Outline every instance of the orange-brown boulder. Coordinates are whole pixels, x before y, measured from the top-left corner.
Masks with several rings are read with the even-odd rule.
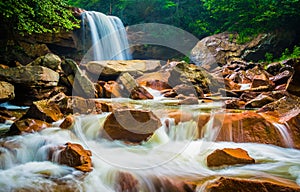
[[[138,192],[139,190],[139,183],[135,176],[132,174],[128,172],[118,172],[117,175],[117,180],[115,186],[116,191],[123,191]]]
[[[288,144],[284,140],[279,130],[274,126],[272,122],[267,121],[263,116],[252,111],[247,111],[239,113],[221,113],[213,115],[207,114],[201,114],[198,119],[198,125],[200,137],[203,137],[206,132],[211,130],[204,130],[205,126],[212,117],[212,127],[215,129],[220,129],[214,137],[216,141],[229,141],[241,143],[242,142],[251,142],[258,143],[271,144],[283,147],[288,147]]]
[[[59,164],[61,164],[76,168],[77,169],[84,172],[88,172],[92,171],[92,165],[91,158],[92,154],[91,151],[87,150],[86,150],[79,144],[69,143],[69,142],[64,145],[66,146],[60,146],[59,148],[60,152],[58,154],[57,159],[56,159]],[[51,156],[54,152],[53,151],[50,155],[51,158]]]
[[[225,177],[221,177],[210,183],[205,187],[205,191],[210,192],[253,192],[273,192],[277,191],[292,192],[300,192],[300,187],[294,183],[284,183],[266,180],[264,179],[257,180],[259,179],[245,179],[235,178]]]
[[[148,139],[154,132],[156,130],[162,125],[159,118],[154,115],[152,111],[140,110],[124,109],[122,110],[116,110],[111,113],[104,122],[103,131],[104,136],[110,139],[116,140],[120,140],[135,143],[139,143]]]
[[[218,149],[216,150],[207,157],[207,166],[210,167],[216,167],[228,165],[247,164],[251,164],[255,163],[255,160],[248,155],[247,151],[244,150],[240,148],[233,149],[229,148],[226,148],[222,149]]]
[[[179,111],[172,111],[168,113],[168,117],[173,118],[175,122],[176,126],[179,122],[186,122],[192,120],[193,120],[193,114],[191,113],[183,112],[185,111],[181,111],[177,110]]]
[[[154,97],[144,88],[140,86],[136,86],[138,87],[134,87],[131,91],[130,98],[136,100],[140,100],[153,99]]]
[[[68,115],[64,120],[59,126],[61,129],[69,129],[74,125],[75,121],[75,117],[72,115]]]
[[[9,135],[12,135],[24,133],[28,133],[37,132],[43,129],[52,126],[48,123],[40,120],[35,119],[27,118],[26,119],[18,120],[17,121],[13,123],[8,132]]]
[[[25,115],[26,118],[34,118],[45,121],[51,123],[55,121],[57,121],[63,118],[63,115],[60,110],[58,105],[52,102],[50,102],[47,100],[42,100],[34,102],[33,103],[33,104],[29,109]]]

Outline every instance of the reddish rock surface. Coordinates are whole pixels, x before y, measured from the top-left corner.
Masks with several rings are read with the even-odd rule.
[[[121,140],[135,143],[139,143],[148,139],[153,133],[157,129],[161,126],[160,119],[154,115],[151,111],[141,110],[133,110],[127,109],[123,110],[116,110],[106,118],[103,128],[104,136],[114,140]]]
[[[235,113],[217,114],[212,117],[214,117],[213,126],[214,128],[218,128],[220,130],[216,136],[216,141],[222,141],[245,142],[253,142],[258,143],[271,144],[284,147],[287,147],[287,145],[283,139],[278,129],[270,122],[260,115],[254,112],[250,111],[245,111],[247,112]],[[208,114],[203,114],[199,116],[198,123],[199,132],[201,138],[204,134],[203,129],[206,124],[212,115]]]
[[[91,151],[87,150],[84,149],[81,145],[67,142],[65,145],[66,146],[61,146],[62,150],[59,152],[57,160],[58,163],[63,164],[68,166],[73,167],[79,170],[84,172],[88,172],[92,171],[92,167],[91,156],[92,156]]]
[[[10,128],[9,132],[7,133],[10,135],[25,133],[28,133],[37,132],[43,129],[52,126],[46,122],[40,120],[28,118],[26,119],[24,119],[16,121]]]
[[[136,100],[140,100],[153,99],[154,97],[144,88],[140,86],[138,86],[134,88],[131,91],[130,98]]]
[[[33,102],[33,104],[29,109],[25,115],[26,118],[34,118],[45,121],[51,123],[55,121],[57,121],[63,118],[63,115],[60,110],[58,105],[52,102],[50,102],[47,100],[43,100],[39,101]]]
[[[221,177],[209,184],[205,187],[205,191],[210,192],[263,192],[277,192],[281,191],[288,192],[298,192],[300,191],[300,187],[294,183],[282,183],[273,181],[252,179],[244,179],[225,177]]]
[[[117,174],[117,180],[115,186],[116,191],[123,191],[138,192],[139,190],[139,183],[137,179],[136,179],[134,175],[128,172],[120,172],[118,173]]]
[[[65,129],[69,129],[74,125],[75,121],[75,117],[72,115],[68,115],[64,120],[59,126],[60,128]]]
[[[244,150],[240,148],[233,149],[229,148],[226,148],[222,149],[218,149],[216,150],[207,157],[207,166],[210,167],[216,167],[228,165],[247,164],[251,164],[255,163],[255,160],[248,155],[247,151]]]

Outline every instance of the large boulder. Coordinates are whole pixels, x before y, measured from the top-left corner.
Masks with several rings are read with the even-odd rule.
[[[57,105],[60,110],[62,114],[66,115],[71,114],[83,114],[100,113],[102,112],[102,108],[101,103],[95,100],[82,98],[83,97],[73,96],[67,96],[63,93],[59,93],[48,100],[48,103],[50,103],[54,105]]]
[[[292,59],[284,62],[284,64],[288,64],[292,66],[294,69],[294,74],[290,83],[288,87],[288,91],[293,94],[299,96],[300,96],[300,84],[299,86],[300,78],[300,58],[295,58],[297,59]]]
[[[50,124],[41,120],[31,118],[27,118],[25,119],[17,120],[17,121],[13,123],[9,130],[7,134],[10,135],[12,135],[24,133],[31,133],[40,131],[45,128],[50,127]]]
[[[63,115],[60,110],[58,105],[48,100],[42,100],[34,102],[33,103],[33,104],[29,109],[25,115],[24,117],[29,118],[34,118],[45,121],[51,123],[59,120],[63,118]]]
[[[0,78],[1,80],[9,82],[13,84],[20,84],[24,86],[35,86],[50,87],[57,86],[59,79],[59,74],[56,72],[48,68],[40,66],[27,66],[23,67],[17,67],[4,69],[0,68]]]
[[[91,81],[79,67],[76,62],[70,59],[66,59],[62,64],[62,69],[66,78],[61,78],[66,82],[72,90],[72,95],[76,96],[80,96],[86,98],[95,98],[96,96],[96,91],[97,93],[95,86]]]
[[[90,150],[86,150],[79,144],[71,143],[67,142],[64,146],[60,146],[51,150],[50,149],[49,158],[51,160],[53,160],[60,164],[66,165],[77,169],[84,172],[88,172],[92,171],[92,165],[91,158],[92,154]]]
[[[230,141],[239,143],[248,142],[258,143],[271,144],[284,147],[290,147],[288,142],[285,139],[278,128],[271,122],[267,121],[263,116],[255,112],[251,111],[246,111],[239,113],[222,113],[216,114],[211,118],[212,124],[208,124],[211,117],[210,113],[209,115],[201,114],[198,120],[198,125],[200,136],[201,137],[208,133],[216,133],[215,135],[211,135],[211,138],[217,141]],[[213,129],[218,129],[219,131],[210,132],[210,125],[212,125]]]
[[[4,81],[0,81],[0,103],[3,102],[4,102],[14,99],[15,95],[14,90],[14,86],[11,84]]]
[[[150,72],[160,68],[161,66],[160,61],[158,60],[137,60],[117,61],[112,60],[110,61],[93,61],[86,63],[86,67],[88,71],[99,76],[118,76],[122,73],[126,73],[127,72],[132,75],[135,76],[145,72]]]
[[[248,155],[247,151],[244,150],[240,148],[233,149],[229,148],[226,148],[222,149],[218,149],[216,150],[207,157],[207,166],[210,167],[216,167],[228,165],[247,164],[251,164],[255,163],[255,160]]]
[[[157,130],[162,125],[159,118],[154,115],[153,112],[150,111],[140,110],[124,109],[122,110],[116,110],[111,113],[107,118],[104,123],[103,128],[103,132],[104,136],[110,139],[116,140],[120,140],[128,142],[137,143],[148,140],[153,134],[155,130]]]
[[[240,178],[224,177],[220,177],[215,180],[216,181],[211,182],[206,186],[205,187],[205,191],[214,192],[247,192],[251,191],[262,192],[273,192],[277,191],[294,192],[298,192],[300,191],[300,187],[296,184],[291,182],[287,183],[282,183],[278,181],[272,181],[265,179],[244,179]]]
[[[216,68],[218,65],[222,65],[229,64],[230,62],[242,59],[248,61],[255,61],[264,60],[266,52],[274,54],[275,57],[280,56],[285,47],[289,47],[294,43],[288,40],[292,38],[286,38],[287,35],[296,35],[288,32],[261,34],[254,38],[250,41],[245,43],[238,43],[238,34],[233,34],[225,32],[226,33],[222,33],[207,37],[199,41],[196,46],[192,49],[191,54],[191,59],[194,63],[203,67],[209,70]]]
[[[282,128],[287,127],[286,128],[285,132],[290,139],[290,144],[294,147],[299,149],[300,147],[300,106],[300,98],[292,95],[287,95],[278,100],[268,104],[263,107],[259,110],[259,113],[266,119],[270,122],[275,123],[279,126],[284,127]]]
[[[32,62],[27,65],[28,66],[43,66],[51,69],[55,71],[61,70],[61,62],[62,62],[60,57],[52,53],[48,53],[48,54],[41,56],[36,59]]]

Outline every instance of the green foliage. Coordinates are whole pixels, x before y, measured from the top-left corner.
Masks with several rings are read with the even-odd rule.
[[[281,57],[279,58],[274,58],[273,54],[269,53],[266,53],[265,56],[265,62],[270,63],[278,61],[281,61],[289,59],[298,58],[300,57],[300,46],[294,46],[293,51],[292,49],[292,53],[287,47],[281,54]]]
[[[78,22],[67,7],[66,1],[56,0],[6,0],[5,3],[1,1],[0,6],[1,16],[3,20],[7,26],[9,30],[17,30],[20,34],[29,33],[29,34],[36,33],[40,33],[57,32],[63,29],[67,30],[71,30],[79,26]]]
[[[300,6],[300,0],[286,0],[282,1],[272,0],[201,0],[206,8],[210,11],[211,16],[214,20],[219,22],[214,23],[219,31],[234,31],[240,34],[242,33],[243,41],[247,41],[246,36],[250,37],[257,34],[261,32],[266,32],[274,30],[279,28],[284,29],[288,29],[297,27],[300,20],[300,14],[299,10]]]
[[[279,60],[282,61],[280,60],[284,60],[292,58],[296,58],[300,57],[300,47],[298,46],[294,46],[293,50],[291,53],[290,50],[286,48],[284,52],[282,54]]]

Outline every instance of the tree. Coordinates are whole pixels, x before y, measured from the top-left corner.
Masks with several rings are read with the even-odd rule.
[[[13,31],[17,31],[21,34],[44,33],[53,32],[57,32],[63,29],[66,30],[71,30],[75,28],[79,27],[78,21],[76,20],[71,11],[64,0],[8,0],[0,2],[1,19],[9,30]]]
[[[292,29],[298,26],[300,13],[299,12],[300,4],[300,0],[232,0],[202,0],[206,9],[210,12],[211,16],[215,21],[219,21],[217,28],[221,30],[218,31],[235,31],[247,35],[256,34],[262,32],[268,32],[280,28],[286,30]]]

